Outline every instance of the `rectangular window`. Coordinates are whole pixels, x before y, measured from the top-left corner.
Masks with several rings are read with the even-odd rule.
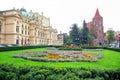
[[[25,31],[25,35],[28,35],[27,32],[28,31]]]
[[[16,44],[19,44],[19,40],[17,38],[16,40]]]
[[[19,26],[16,26],[16,32],[19,33]]]
[[[23,35],[23,31],[22,29],[22,33]]]
[[[0,39],[0,45],[1,43],[1,37]]]
[[[2,26],[0,24],[0,33],[2,30]]]

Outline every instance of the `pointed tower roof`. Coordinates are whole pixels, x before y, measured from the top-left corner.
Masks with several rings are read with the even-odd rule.
[[[101,16],[99,13],[99,12],[98,8],[97,8],[94,18],[98,17],[102,17]]]

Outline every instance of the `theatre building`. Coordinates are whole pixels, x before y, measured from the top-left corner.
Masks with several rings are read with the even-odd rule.
[[[56,45],[63,44],[63,41],[61,41],[61,38],[59,42],[58,34],[57,30],[53,28],[52,27],[50,23],[50,18],[45,17],[42,12],[40,15],[39,13],[30,11],[31,12],[27,12],[26,9],[22,8],[20,9],[16,9],[18,10],[14,9],[10,10],[0,11],[0,44],[11,44],[28,45],[38,45],[36,44],[41,45],[39,44],[46,45]]]

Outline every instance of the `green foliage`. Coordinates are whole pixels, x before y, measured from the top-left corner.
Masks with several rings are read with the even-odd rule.
[[[46,67],[29,67],[24,65],[24,66],[18,66],[5,64],[1,64],[0,66],[0,80],[119,80],[120,78],[120,69],[112,70],[101,70],[93,69],[77,68],[62,68]],[[12,72],[11,68],[15,68],[13,69],[19,71],[17,72],[21,71],[20,69],[22,67],[24,71],[27,67],[28,68],[28,72],[25,73],[27,74],[19,74],[16,72]],[[1,67],[2,69],[4,65],[4,69],[5,68],[9,66],[9,70],[11,71],[5,71],[1,69]]]
[[[106,32],[106,36],[109,44],[113,42],[115,40],[114,36],[115,32],[113,30],[109,30]]]
[[[48,76],[46,80],[62,80],[60,79],[64,76],[61,74],[52,74]]]
[[[44,75],[40,74],[36,75],[35,75],[34,79],[37,80],[44,80]]]
[[[0,50],[1,52],[5,51],[9,51],[20,50],[30,49],[41,48],[45,48],[47,46],[18,46],[16,47],[1,47]]]
[[[98,46],[81,46],[81,48],[86,49],[104,49],[106,47]]]
[[[14,80],[18,79],[18,77],[16,73],[11,72],[7,72],[6,77],[6,79],[4,80]]]
[[[89,42],[89,31],[86,24],[85,19],[83,22],[83,26],[81,36],[81,44],[83,45],[87,45]]]
[[[70,37],[67,33],[63,33],[64,39],[64,45],[69,45],[73,42],[72,41]]]
[[[104,49],[112,50],[115,51],[120,52],[120,48],[114,48],[104,47]]]
[[[34,80],[33,75],[30,73],[29,73],[25,75],[20,75],[20,80]]]
[[[30,49],[41,48],[51,47],[55,47],[58,48],[62,46],[56,45],[42,45],[40,46],[21,46],[9,47],[0,47],[0,52],[9,51],[22,50]]]
[[[73,45],[80,45],[80,31],[77,25],[78,24],[73,24],[71,28],[70,35],[70,36],[72,40]]]
[[[6,79],[6,75],[7,75],[5,71],[0,69],[0,78],[1,80],[5,80]]]

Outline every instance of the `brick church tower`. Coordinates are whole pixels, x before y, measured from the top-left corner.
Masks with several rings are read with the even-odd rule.
[[[93,37],[93,41],[92,44],[93,46],[102,45],[104,44],[104,36],[103,23],[103,18],[100,14],[98,9],[97,8],[95,15],[92,20],[91,22],[87,23],[87,26]]]

